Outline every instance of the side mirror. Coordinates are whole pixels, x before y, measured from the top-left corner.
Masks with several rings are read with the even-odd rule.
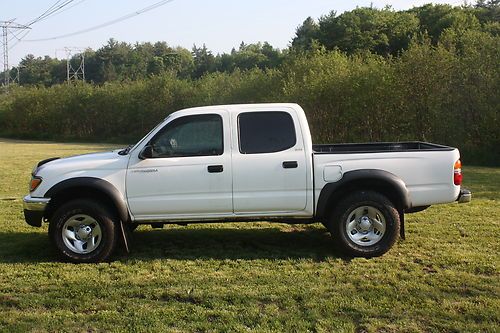
[[[152,158],[153,156],[153,147],[150,145],[146,145],[139,154],[138,157],[143,160],[145,159]]]

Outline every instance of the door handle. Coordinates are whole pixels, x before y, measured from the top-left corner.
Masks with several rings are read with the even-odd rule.
[[[283,168],[287,169],[290,168],[297,168],[298,166],[298,162],[296,161],[284,161],[282,164]]]
[[[211,173],[219,173],[223,172],[223,165],[211,165],[207,167],[208,172]]]

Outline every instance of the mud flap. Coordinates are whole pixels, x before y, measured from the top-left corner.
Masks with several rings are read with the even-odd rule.
[[[403,240],[405,240],[405,216],[403,211],[401,211],[399,212],[400,218],[400,238]]]
[[[130,248],[129,246],[130,242],[129,233],[122,220],[120,220],[119,224],[123,242],[124,248],[127,254],[130,254]]]

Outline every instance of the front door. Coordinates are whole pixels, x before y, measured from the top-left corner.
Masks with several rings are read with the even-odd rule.
[[[133,155],[129,163],[126,182],[128,202],[132,214],[136,220],[192,219],[198,217],[217,217],[231,215],[233,211],[232,206],[232,185],[230,145],[229,135],[224,135],[224,129],[229,128],[229,118],[225,110],[207,114],[178,116],[167,123],[147,144],[152,147],[152,158],[140,159],[137,151]]]

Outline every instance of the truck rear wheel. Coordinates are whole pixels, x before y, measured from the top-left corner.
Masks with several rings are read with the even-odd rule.
[[[80,263],[100,262],[109,259],[116,246],[117,234],[117,225],[113,219],[112,215],[104,207],[97,203],[86,199],[79,199],[67,203],[63,205],[56,211],[51,220],[49,226],[49,235],[58,250],[63,257],[71,262]]]
[[[349,195],[338,204],[326,226],[331,233],[334,240],[343,252],[350,256],[372,257],[379,256],[387,252],[397,240],[400,229],[400,219],[399,214],[393,203],[382,194],[372,191],[357,191]]]

